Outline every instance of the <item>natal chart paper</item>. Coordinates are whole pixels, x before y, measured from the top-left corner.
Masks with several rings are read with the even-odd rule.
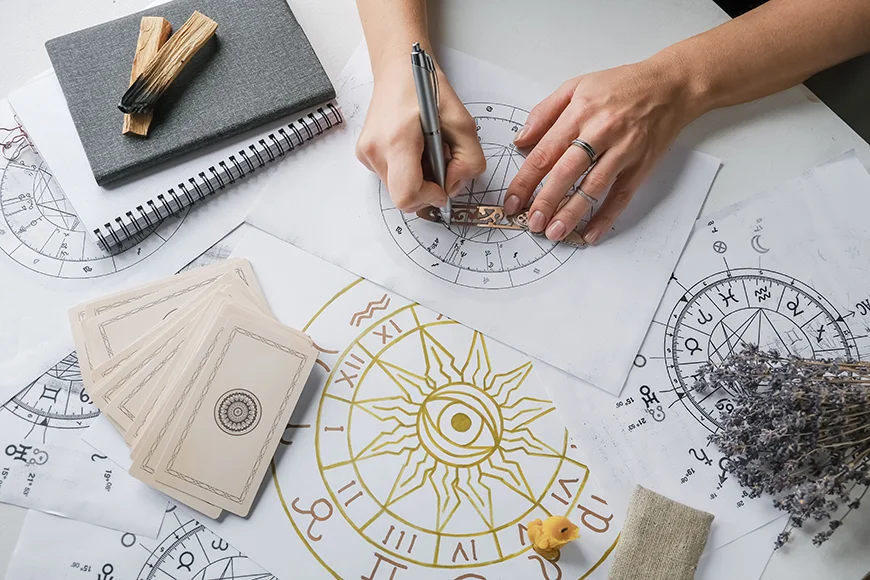
[[[599,486],[532,372],[533,364],[525,355],[254,229],[233,253],[250,259],[274,314],[283,322],[308,332],[320,351],[319,361],[285,432],[270,475],[249,518],[228,517],[209,524],[213,530],[283,580],[295,578],[362,578],[368,580],[419,578],[604,578],[607,560],[618,536],[620,516],[611,509],[609,491]],[[531,550],[525,527],[530,520],[565,513],[581,527],[581,537],[563,550],[559,563],[547,563]]]
[[[155,540],[127,532],[118,532],[77,521],[63,519],[32,511],[26,516],[19,539],[6,575],[11,580],[274,580],[273,576],[196,520],[183,514],[171,505],[166,511],[159,537]]]
[[[270,181],[263,199],[247,219],[254,225],[327,260],[438,311],[612,393],[619,393],[662,292],[720,164],[717,159],[676,146],[652,173],[609,235],[597,247],[580,250],[525,232],[436,224],[396,210],[380,181],[354,158],[353,150],[371,96],[372,80],[365,47],[360,47],[337,82],[339,100],[348,125],[302,150],[294,163],[281,166]],[[439,60],[474,119],[487,163],[486,171],[460,194],[455,203],[502,205],[506,189],[528,154],[513,146],[513,138],[525,121],[529,108],[547,93],[533,88],[534,84],[468,56],[445,49]],[[304,201],[286,190],[286,183],[294,183],[294,191],[307,191]]]
[[[158,532],[166,502],[166,498],[134,478],[81,440],[81,434],[99,414],[83,387],[77,359],[74,353],[70,353],[0,408],[0,501],[152,537]]]
[[[870,205],[870,177],[854,156],[813,169],[775,189],[699,221],[673,276],[621,396],[616,400],[586,388],[564,374],[541,368],[544,380],[583,452],[598,459],[620,456],[620,463],[610,461],[608,471],[627,488],[637,482],[699,509],[716,514],[707,548],[720,546],[784,513],[773,509],[770,496],[751,500],[727,471],[728,461],[706,438],[720,429],[719,412],[730,409],[733,394],[723,387],[708,393],[695,392],[693,375],[704,363],[717,363],[749,343],[808,358],[866,359],[870,354],[870,277],[866,272],[867,257],[857,248],[844,252],[856,235],[867,240],[866,208]]]
[[[253,201],[256,192],[250,183],[241,183],[231,196],[217,198],[170,218],[139,234],[121,251],[110,254],[99,249],[90,239],[53,175],[6,100],[0,100],[0,257],[0,328],[0,402],[5,402],[26,384],[49,368],[73,348],[67,317],[67,309],[96,295],[176,272],[239,224]]]
[[[105,454],[97,453],[81,439],[82,435],[99,416],[99,411],[84,388],[78,358],[73,350],[0,407],[0,486],[0,501],[23,506],[154,538],[159,530],[166,499],[119,468]],[[209,249],[187,267],[197,267],[225,259],[243,234],[244,228],[239,228]]]

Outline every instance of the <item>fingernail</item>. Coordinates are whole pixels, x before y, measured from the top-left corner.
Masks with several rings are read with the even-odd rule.
[[[451,198],[461,194],[468,188],[470,181],[468,180],[461,180],[455,184],[448,193]]]
[[[567,230],[564,224],[561,220],[555,220],[548,226],[546,232],[546,236],[549,240],[553,241],[557,241],[561,240]]]
[[[506,200],[504,206],[505,213],[509,215],[513,215],[517,213],[520,208],[520,198],[516,195],[510,195]]]
[[[599,238],[600,234],[599,230],[594,228],[590,228],[585,231],[583,235],[583,239],[585,240],[587,244],[592,244]]]
[[[518,132],[514,139],[514,143],[515,142],[521,139],[527,131],[528,129],[527,125],[523,125]]]
[[[531,231],[537,233],[544,229],[546,223],[546,219],[544,215],[540,210],[536,210],[532,215],[529,221],[529,227]]]

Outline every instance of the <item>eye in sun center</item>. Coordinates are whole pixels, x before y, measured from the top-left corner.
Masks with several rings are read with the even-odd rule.
[[[471,419],[465,414],[460,412],[455,414],[451,419],[451,425],[456,431],[461,432],[466,432],[470,428],[471,424]]]

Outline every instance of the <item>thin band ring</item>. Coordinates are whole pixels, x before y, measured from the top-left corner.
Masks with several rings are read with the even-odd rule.
[[[575,193],[581,196],[585,200],[592,205],[598,204],[598,200],[594,198],[585,192],[579,187],[575,188]]]
[[[590,159],[590,163],[593,164],[597,161],[597,155],[595,149],[588,143],[583,140],[578,138],[572,141],[572,145],[579,147],[586,152]]]

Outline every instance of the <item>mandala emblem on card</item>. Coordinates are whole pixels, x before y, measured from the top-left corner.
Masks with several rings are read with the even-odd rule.
[[[187,211],[137,233],[120,251],[110,254],[101,250],[91,238],[47,165],[30,144],[26,134],[19,128],[0,130],[0,251],[22,266],[39,274],[55,278],[93,278],[115,273],[135,265],[157,251],[177,232],[187,215]]]
[[[694,375],[701,366],[709,362],[717,364],[749,344],[757,344],[765,351],[774,350],[785,356],[854,359],[858,354],[856,342],[844,318],[829,300],[801,281],[771,270],[746,268],[723,271],[707,277],[686,290],[673,309],[667,322],[664,343],[668,374],[677,397],[696,420],[710,431],[718,431],[720,411],[730,410],[735,393],[723,386],[710,393],[698,393],[693,389]]]
[[[218,399],[215,406],[215,419],[219,427],[225,432],[231,435],[243,435],[252,431],[258,425],[261,415],[261,404],[255,394],[243,389],[236,389],[227,392]]]
[[[537,560],[530,559],[525,523],[555,514],[582,516],[579,505],[590,471],[572,456],[572,445],[551,401],[542,398],[531,375],[532,363],[524,356],[436,313],[362,282],[336,295],[305,329],[315,340],[331,336],[340,343],[320,345],[319,372],[325,382],[303,423],[289,425],[293,469],[274,479],[288,516],[309,548],[336,577],[371,577],[371,570],[349,570],[340,555],[353,542],[361,542],[361,550],[375,551],[375,566],[409,571],[410,577],[425,573],[417,567],[429,568],[427,577],[453,579],[463,574],[457,569],[505,565],[515,557],[537,575],[541,573]],[[288,474],[310,471],[320,473],[319,483],[302,483]],[[328,546],[343,537],[341,546]]]
[[[485,289],[500,289],[520,286],[537,281],[553,273],[572,257],[577,249],[551,242],[544,237],[533,235],[525,231],[455,224],[451,226],[422,220],[413,214],[404,214],[395,208],[385,187],[381,183],[379,192],[382,215],[390,235],[409,259],[428,272],[456,285]],[[529,113],[517,107],[498,103],[470,102],[466,106],[476,122],[477,132],[487,163],[485,172],[471,183],[454,200],[457,205],[504,205],[506,190],[524,161],[524,154],[513,145],[513,140]]]

